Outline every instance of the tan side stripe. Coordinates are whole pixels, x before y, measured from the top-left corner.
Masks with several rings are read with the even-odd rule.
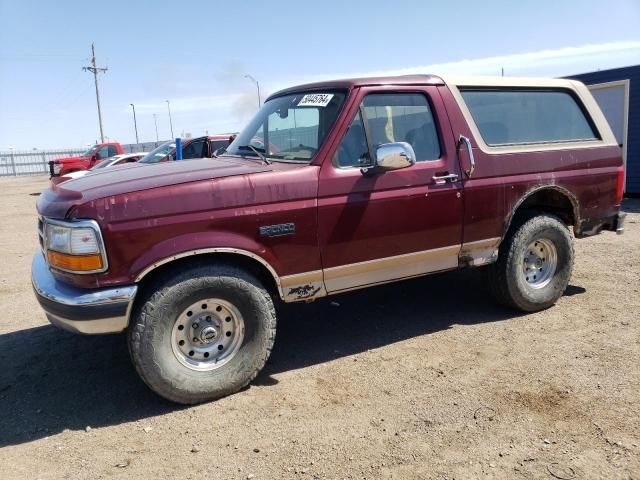
[[[340,291],[352,289],[367,285],[385,282],[397,279],[421,275],[432,272],[456,268],[458,264],[458,253],[461,245],[454,245],[435,249],[362,262],[326,269],[324,274],[326,290],[330,292]]]
[[[309,284],[322,281],[322,270],[318,270],[314,271],[306,272],[303,273],[284,276],[280,278],[281,285],[283,289],[287,287],[300,285]]]
[[[463,244],[460,254],[460,261],[462,265],[475,266],[485,265],[493,262],[497,259],[498,247],[501,241],[500,237],[491,238]]]
[[[471,251],[479,249],[492,248],[497,248],[501,240],[501,237],[495,237],[471,242],[467,242],[462,245],[462,252]]]
[[[325,280],[333,279],[347,276],[364,274],[376,270],[385,270],[410,265],[421,262],[426,262],[456,254],[460,249],[460,245],[454,245],[435,249],[388,257],[339,266],[325,269],[324,273]]]

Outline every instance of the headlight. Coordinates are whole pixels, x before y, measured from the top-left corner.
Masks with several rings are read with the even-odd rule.
[[[71,222],[46,221],[45,234],[45,246],[47,259],[51,267],[74,273],[97,273],[106,270],[106,258],[98,225],[94,221],[86,220]]]
[[[54,163],[53,166],[53,170],[54,174],[59,174],[61,170],[63,165],[60,163]]]
[[[71,228],[58,225],[49,224],[47,227],[47,245],[49,249],[54,250],[58,252],[76,255],[96,254],[100,252],[96,236],[96,232],[91,228]]]

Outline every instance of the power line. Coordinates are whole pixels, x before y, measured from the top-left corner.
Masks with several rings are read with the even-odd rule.
[[[89,84],[74,97],[63,105],[62,104],[62,108],[66,108],[67,109],[74,105],[74,104],[88,92],[91,86],[90,82]]]
[[[55,100],[55,104],[59,104],[64,103],[76,92],[77,94],[78,88],[82,87],[84,83],[87,79],[84,76],[82,72],[77,72],[76,76],[75,76],[59,91],[57,95],[53,96],[52,99]]]
[[[0,55],[0,62],[20,61],[29,62],[52,61],[57,61],[55,62],[64,61],[64,62],[71,61],[75,61],[81,56],[76,54],[11,54],[7,55]]]
[[[99,92],[98,73],[104,73],[109,69],[105,67],[97,67],[96,64],[95,48],[92,42],[92,56],[91,61],[92,65],[87,67],[83,67],[83,70],[92,72],[94,76],[94,80],[98,113],[100,132],[101,138],[101,142],[104,143],[104,136],[102,119]]]
[[[25,57],[29,58],[32,57],[76,57],[80,56],[76,53],[15,53],[8,55],[0,55],[0,58],[18,58]]]

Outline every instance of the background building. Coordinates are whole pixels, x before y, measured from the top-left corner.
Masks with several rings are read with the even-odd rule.
[[[615,136],[622,148],[626,171],[625,192],[629,195],[640,195],[640,65],[632,66],[580,74],[567,77],[579,80],[588,86],[609,122]]]

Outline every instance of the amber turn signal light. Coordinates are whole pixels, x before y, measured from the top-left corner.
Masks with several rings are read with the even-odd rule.
[[[101,255],[97,254],[89,255],[70,255],[54,251],[47,251],[47,257],[50,266],[71,271],[91,271],[103,269],[103,265]]]

